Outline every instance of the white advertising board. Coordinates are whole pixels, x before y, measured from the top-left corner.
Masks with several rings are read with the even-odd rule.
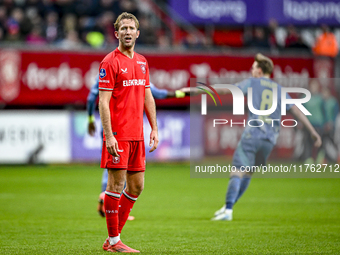
[[[59,111],[40,111],[28,110],[24,111],[4,110],[0,112],[0,163],[17,164],[27,163],[32,160],[36,163],[67,163],[71,161],[70,117],[70,113]]]

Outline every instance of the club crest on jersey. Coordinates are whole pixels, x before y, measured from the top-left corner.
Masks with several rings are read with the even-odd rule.
[[[140,65],[141,69],[144,75],[146,72],[146,66],[144,65]]]
[[[114,164],[116,164],[120,162],[120,157],[114,157],[113,155],[112,159]]]
[[[106,75],[106,71],[103,67],[101,70],[100,68],[100,72],[99,75],[101,79],[105,77]]]

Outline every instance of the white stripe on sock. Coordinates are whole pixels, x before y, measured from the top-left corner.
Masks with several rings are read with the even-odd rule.
[[[134,201],[138,200],[137,199],[137,198],[132,197],[127,194],[124,188],[123,193],[124,195],[130,199]]]
[[[113,192],[105,191],[105,194],[113,197],[120,198],[120,194],[114,193]]]

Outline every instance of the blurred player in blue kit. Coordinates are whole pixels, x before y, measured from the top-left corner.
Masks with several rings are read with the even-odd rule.
[[[248,120],[253,120],[252,125],[257,127],[246,126],[233,156],[232,165],[236,167],[237,171],[230,173],[230,178],[226,194],[225,204],[220,210],[216,211],[212,220],[232,220],[233,208],[234,205],[244,193],[248,187],[253,173],[249,172],[241,171],[241,169],[247,166],[251,167],[254,166],[266,165],[266,161],[277,141],[279,134],[281,119],[281,97],[278,96],[278,102],[276,110],[268,116],[259,116],[249,111],[248,116]],[[255,109],[264,110],[270,109],[273,102],[272,98],[273,92],[273,88],[277,87],[277,93],[281,96],[281,86],[270,79],[274,66],[272,60],[261,54],[257,54],[251,70],[252,77],[234,85],[243,91],[244,95],[247,95],[247,89],[252,86],[253,92],[253,105]],[[314,142],[314,146],[320,147],[322,142],[320,137],[307,118],[296,105],[287,105],[287,109],[302,123],[309,132]],[[185,88],[181,90],[187,94],[194,95],[204,93],[196,88]],[[230,93],[228,88],[219,88],[213,86],[219,95]],[[270,121],[270,119],[280,120],[280,122],[276,121]],[[286,95],[288,100],[290,95]],[[257,124],[255,120],[259,120]]]
[[[94,136],[96,131],[94,112],[97,104],[97,100],[99,93],[99,76],[97,76],[96,81],[92,87],[88,96],[87,101],[88,125],[88,131],[89,135]],[[152,95],[156,99],[177,98],[181,98],[185,97],[185,93],[179,90],[173,91],[169,91],[165,89],[159,89],[153,85],[155,84],[150,83],[150,87]],[[105,217],[104,209],[103,204],[104,194],[107,185],[108,175],[107,168],[103,172],[101,186],[101,193],[99,197],[99,203],[97,209],[98,213],[103,217]],[[133,216],[129,216],[128,220],[133,220],[134,218]]]

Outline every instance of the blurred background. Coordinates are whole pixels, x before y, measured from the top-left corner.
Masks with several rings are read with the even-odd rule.
[[[86,110],[87,97],[98,73],[99,64],[105,55],[117,47],[118,42],[114,36],[114,21],[122,11],[133,13],[139,19],[141,33],[135,50],[147,58],[150,68],[150,78],[157,88],[173,91],[190,85],[190,78],[227,79],[232,83],[248,77],[255,53],[260,52],[272,58],[275,65],[273,78],[284,86],[309,88],[313,95],[309,108],[313,115],[311,122],[327,140],[323,149],[319,151],[311,151],[302,128],[283,128],[278,143],[270,158],[277,159],[291,159],[314,162],[338,162],[339,128],[338,108],[340,85],[336,78],[340,76],[340,63],[338,55],[338,46],[340,39],[340,0],[237,0],[94,0],[0,0],[0,164],[99,162],[102,142],[99,114],[95,114],[97,130],[93,137],[87,133],[88,117]],[[190,156],[190,98],[157,100],[160,145],[157,151],[147,155],[149,160],[188,160]],[[242,131],[239,127],[222,127],[215,137],[209,137],[205,121],[197,119],[197,123],[202,126],[203,133],[200,140],[194,142],[204,148],[200,156],[232,155]],[[229,112],[225,113],[225,119],[231,118],[231,99]],[[148,140],[149,130],[146,122],[145,129],[146,142]]]

